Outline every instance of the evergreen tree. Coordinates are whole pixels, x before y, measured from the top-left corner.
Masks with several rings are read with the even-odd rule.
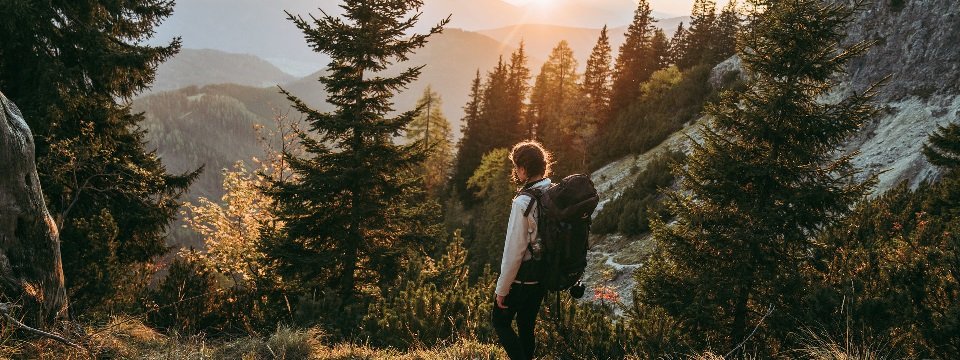
[[[595,142],[595,137],[600,127],[604,126],[603,122],[607,120],[609,111],[611,91],[610,87],[612,73],[611,66],[611,48],[607,34],[607,27],[604,26],[587,62],[580,90],[582,99],[577,109],[581,109],[582,119],[581,127],[577,131],[577,142],[581,150],[579,171],[587,171],[588,159],[588,147]]]
[[[511,61],[508,65],[501,58],[496,67],[488,73],[486,82],[482,87],[474,86],[481,94],[479,102],[471,100],[468,106],[475,106],[479,109],[475,121],[469,122],[465,131],[465,137],[461,140],[453,181],[455,190],[466,189],[466,181],[478,166],[483,155],[496,148],[508,148],[523,138],[522,125],[525,105],[524,101],[528,88],[529,71],[526,67],[526,56],[522,46],[511,55]],[[476,200],[468,191],[460,192],[464,204],[468,209],[475,204]]]
[[[581,91],[583,95],[589,99],[591,112],[600,116],[606,113],[610,101],[611,71],[611,48],[605,25],[587,61]]]
[[[67,290],[78,313],[88,313],[92,310],[111,310],[138,304],[137,296],[148,280],[148,264],[167,251],[164,235],[180,204],[179,198],[198,173],[171,176],[153,152],[147,150],[144,131],[138,128],[144,116],[130,112],[129,100],[152,82],[157,65],[176,53],[180,47],[179,38],[164,46],[143,45],[161,22],[173,12],[173,3],[168,1],[136,1],[108,2],[88,0],[4,1],[0,5],[0,88],[22,111],[34,135],[40,182],[51,213],[60,231]]]
[[[527,66],[528,57],[525,52],[525,45],[522,41],[519,47],[511,56],[511,60],[509,68],[508,81],[507,115],[510,117],[504,120],[505,129],[514,130],[519,130],[526,121],[524,117],[527,94],[530,90],[529,82],[530,76],[530,71]],[[518,140],[523,137],[518,137],[515,135],[508,137]],[[506,144],[509,146],[513,144]]]
[[[577,116],[575,105],[580,104],[581,99],[579,81],[580,75],[576,71],[578,65],[573,52],[566,41],[560,41],[541,68],[534,89],[535,96],[531,96],[531,106],[538,109],[533,115],[532,121],[535,138],[543,142],[545,146],[555,154],[557,162],[553,168],[555,174],[562,177],[575,169],[581,152],[571,146],[574,132],[583,125],[581,117]]]
[[[757,0],[762,9],[744,43],[755,51],[742,55],[745,66],[756,80],[742,93],[726,92],[718,105],[706,107],[713,120],[702,129],[703,143],[695,143],[686,165],[674,169],[681,178],[679,188],[669,194],[668,206],[676,222],[654,221],[653,228],[659,251],[639,273],[635,301],[660,308],[685,326],[685,332],[699,335],[702,347],[734,349],[747,335],[748,328],[761,327],[760,352],[774,352],[784,344],[778,343],[799,326],[788,310],[802,308],[795,303],[805,291],[801,274],[810,267],[810,251],[819,245],[813,239],[822,229],[850,211],[851,205],[865,195],[873,181],[857,182],[850,155],[836,156],[842,144],[876,113],[869,104],[872,90],[826,104],[819,101],[831,88],[833,77],[844,70],[850,59],[867,49],[862,43],[840,50],[839,45],[852,12],[841,5],[827,5],[818,0],[776,1]],[[772,308],[771,316],[761,323],[760,319]]]
[[[950,171],[955,171],[960,169],[960,125],[956,124],[949,124],[945,126],[938,126],[938,129],[929,138],[929,143],[924,145],[923,152],[928,160],[933,164]]]
[[[671,64],[671,53],[670,40],[667,39],[666,35],[662,29],[657,28],[652,39],[652,51],[656,61],[656,68],[661,69],[666,67]]]
[[[686,36],[687,40],[686,48],[677,65],[683,70],[693,67],[702,63],[706,63],[714,57],[711,54],[716,35],[716,2],[713,0],[696,0],[692,8],[690,27]]]
[[[713,65],[722,61],[728,58],[736,53],[736,39],[737,35],[740,31],[742,19],[738,9],[736,0],[732,0],[723,8],[718,17],[713,41],[711,42],[712,50],[710,62],[707,65]]]
[[[386,286],[396,277],[409,252],[427,245],[435,236],[436,215],[425,215],[422,211],[440,212],[434,208],[427,209],[414,170],[425,158],[422,141],[404,145],[396,145],[391,138],[399,135],[420,112],[416,109],[391,117],[391,98],[419,76],[422,66],[409,68],[390,78],[381,74],[391,63],[407,60],[411,52],[425,45],[428,37],[441,32],[448,19],[423,34],[410,34],[420,15],[403,17],[422,6],[422,0],[381,2],[344,0],[342,18],[326,14],[308,21],[299,16],[288,16],[302,32],[311,48],[330,55],[329,74],[320,78],[328,93],[327,100],[336,110],[326,113],[310,108],[304,101],[284,90],[295,109],[304,114],[312,133],[302,133],[300,137],[306,157],[285,155],[298,180],[273,182],[270,192],[277,203],[277,214],[284,227],[264,241],[266,251],[293,292],[312,296],[301,298],[301,309],[307,308],[304,302],[317,295],[335,303],[321,317],[338,321],[342,330],[350,330],[365,306],[358,292],[376,291],[376,285]]]
[[[462,121],[462,136],[457,145],[457,151],[450,188],[459,195],[461,201],[469,203],[473,198],[467,190],[467,181],[483,156],[480,152],[480,144],[478,140],[482,134],[480,120],[481,112],[483,105],[483,93],[482,80],[478,68],[475,78],[471,84],[470,92],[467,104],[464,105],[464,117]]]
[[[616,61],[612,88],[610,117],[616,117],[619,112],[627,108],[639,95],[640,84],[647,80],[654,71],[658,70],[656,57],[652,50],[652,40],[655,30],[652,12],[648,0],[640,0],[632,21],[627,30],[625,42],[621,45]]]
[[[416,106],[420,111],[419,115],[411,122],[406,132],[406,138],[410,141],[420,141],[428,153],[427,159],[422,163],[420,172],[424,178],[424,184],[428,192],[432,195],[438,195],[438,191],[447,182],[452,162],[452,134],[449,122],[442,112],[442,98],[428,85],[422,96],[418,101]]]
[[[471,255],[471,271],[478,271],[489,265],[495,267],[499,266],[502,254],[503,243],[507,225],[504,219],[508,218],[510,209],[508,205],[516,192],[510,179],[512,167],[509,158],[509,150],[502,148],[495,149],[484,155],[481,163],[468,181],[469,187],[479,201],[477,206],[472,224],[473,235],[467,245],[468,250]]]
[[[684,24],[681,22],[670,41],[669,63],[675,65],[679,64],[687,48],[687,37],[688,31],[684,28]]]

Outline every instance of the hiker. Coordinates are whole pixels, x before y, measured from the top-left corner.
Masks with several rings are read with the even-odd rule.
[[[510,159],[513,164],[512,178],[518,185],[522,184],[513,200],[505,240],[500,273],[496,286],[496,296],[492,314],[492,322],[500,341],[511,360],[532,360],[535,348],[534,328],[539,310],[546,291],[543,285],[539,283],[538,267],[531,253],[531,241],[537,237],[537,219],[539,215],[535,206],[527,216],[524,215],[533,199],[523,191],[534,187],[544,191],[551,186],[550,174],[551,156],[537,141],[525,141],[515,145],[511,150]],[[515,318],[518,332],[514,332],[512,325]]]

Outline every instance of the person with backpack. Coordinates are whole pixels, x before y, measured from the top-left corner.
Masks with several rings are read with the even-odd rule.
[[[537,238],[537,220],[539,213],[536,207],[532,207],[529,213],[525,214],[534,200],[527,191],[534,189],[544,191],[551,186],[550,174],[551,156],[537,141],[525,141],[515,145],[511,150],[510,159],[513,165],[512,177],[515,182],[522,185],[513,200],[507,228],[499,277],[496,286],[496,296],[492,314],[492,322],[500,341],[511,360],[527,360],[533,358],[535,347],[534,327],[546,290],[539,282],[538,265],[532,250],[533,241]],[[512,324],[516,320],[518,332],[514,331]]]

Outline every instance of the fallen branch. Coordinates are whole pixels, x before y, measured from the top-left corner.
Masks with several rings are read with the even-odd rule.
[[[24,324],[17,319],[10,315],[10,310],[15,307],[20,307],[9,303],[0,303],[0,313],[11,323],[16,327],[39,336],[50,338],[70,346],[85,350],[83,347],[59,335],[34,328]]]
[[[766,318],[774,312],[774,307],[771,303],[766,313],[759,321],[749,336],[748,336],[741,342],[735,347],[722,357],[725,359],[732,355],[739,349],[743,347],[747,342],[749,340],[753,337]]]

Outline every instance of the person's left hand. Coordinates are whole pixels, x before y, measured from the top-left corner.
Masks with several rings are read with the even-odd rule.
[[[504,305],[505,296],[497,295],[496,298],[496,302],[498,307],[502,309],[506,309],[507,307],[508,306]]]

